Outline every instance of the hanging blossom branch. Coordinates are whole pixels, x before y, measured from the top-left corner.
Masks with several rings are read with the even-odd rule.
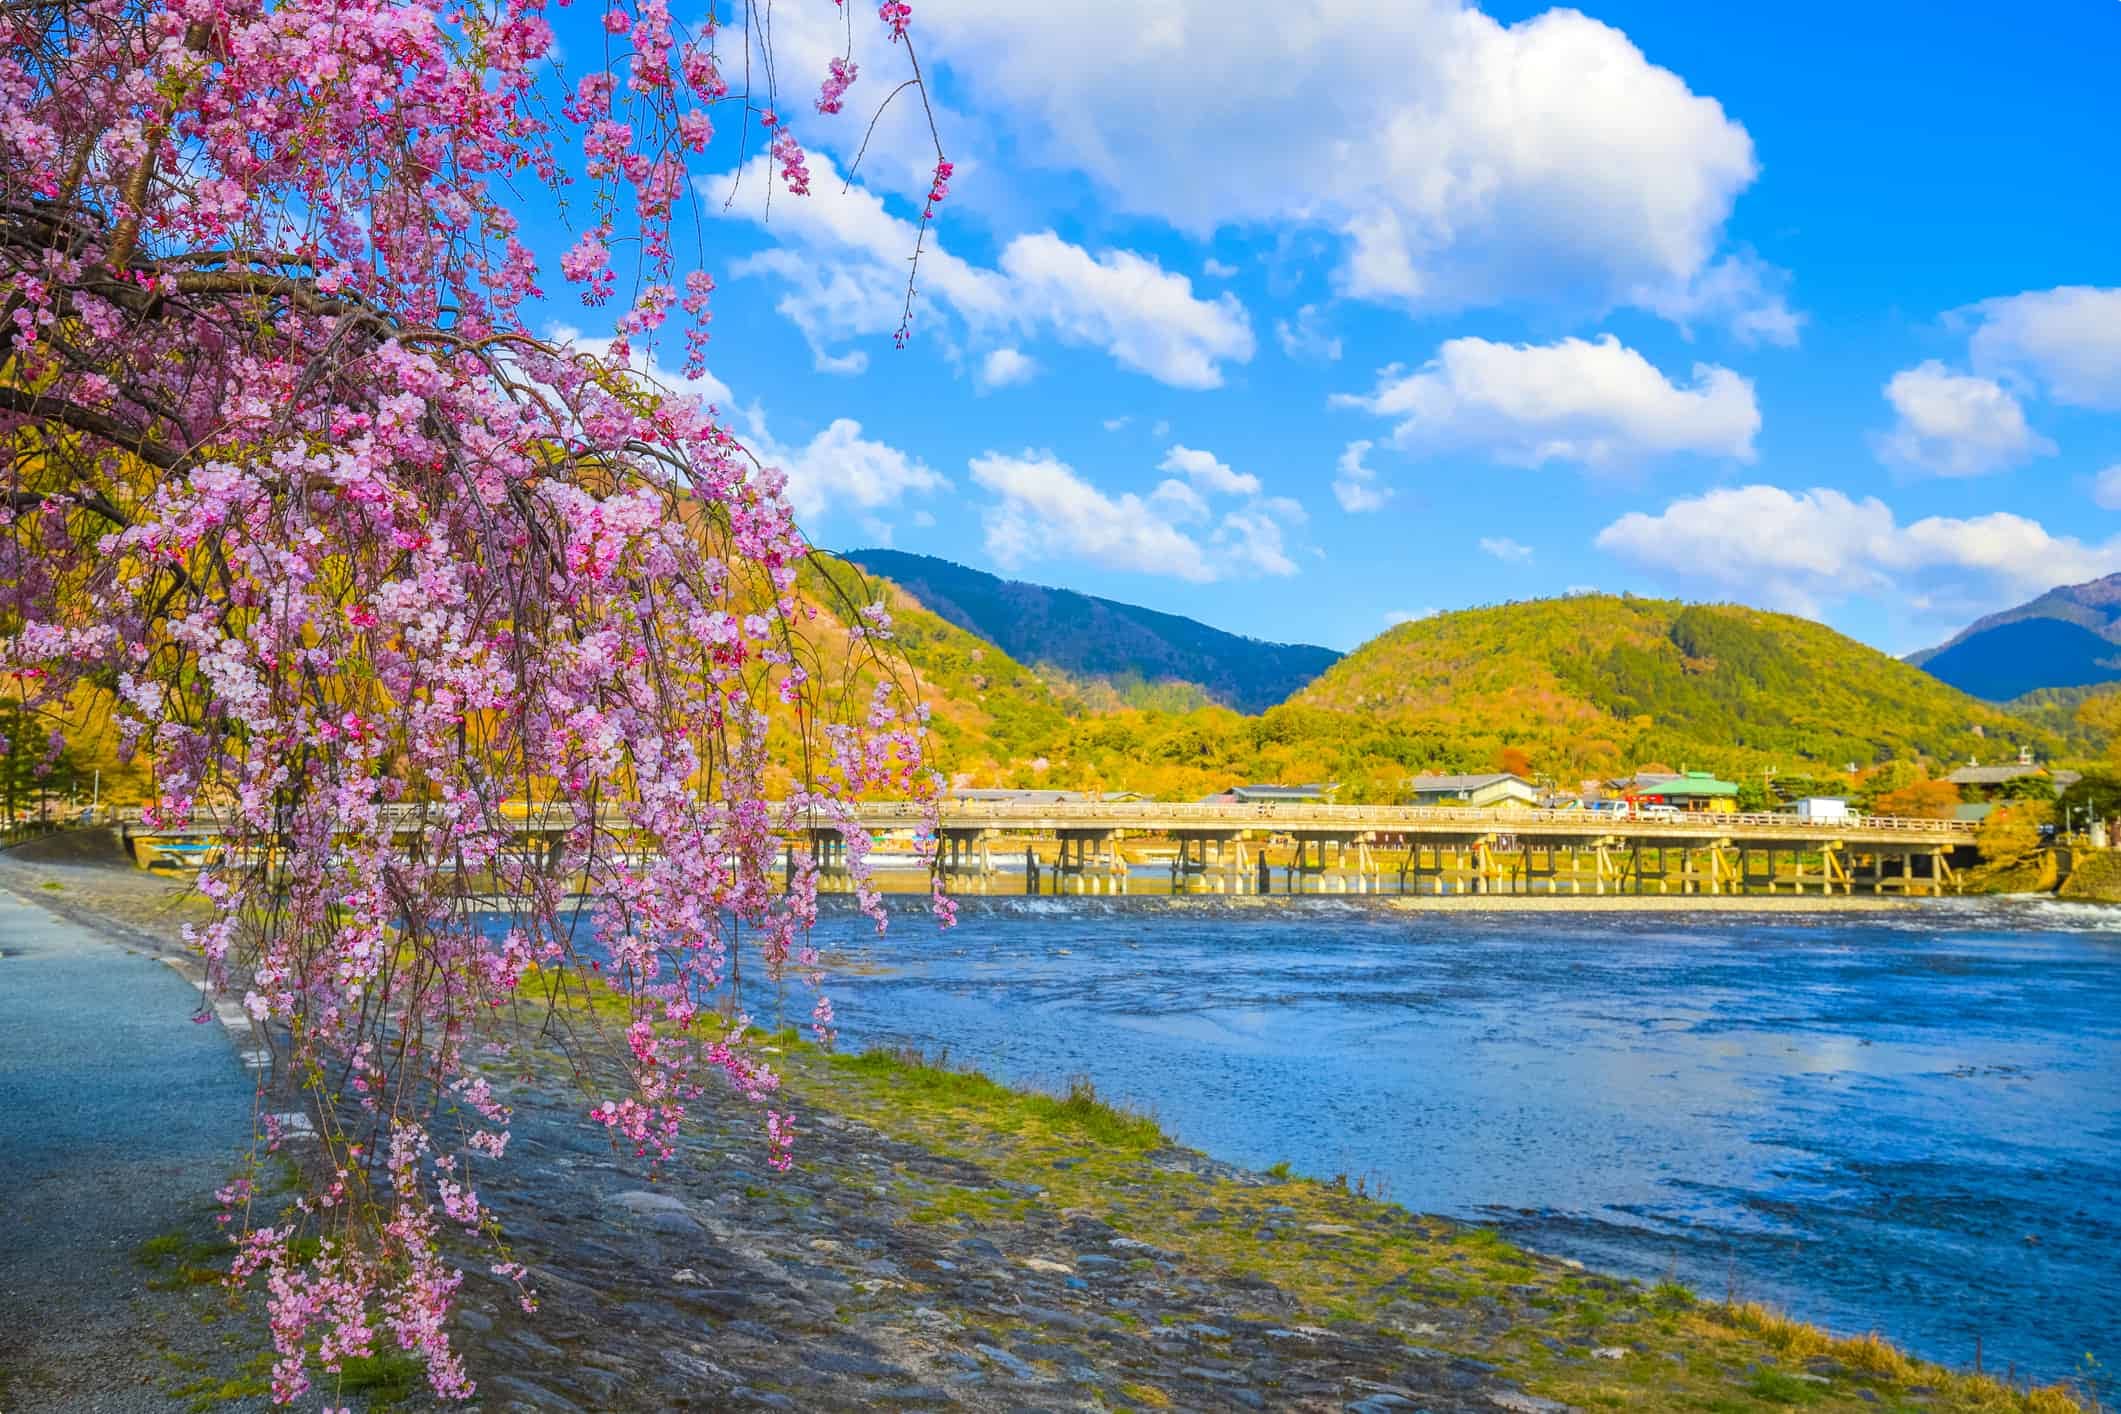
[[[604,14],[614,56],[545,117],[539,86],[553,38],[540,1],[23,0],[0,13],[0,310],[0,678],[54,737],[100,693],[154,776],[151,825],[214,820],[226,846],[199,884],[214,912],[187,939],[275,1045],[275,1065],[315,1096],[323,1152],[293,1205],[268,1212],[244,1179],[224,1190],[240,1247],[233,1279],[266,1287],[279,1402],[386,1342],[419,1354],[439,1395],[473,1392],[446,1328],[460,1274],[442,1254],[448,1231],[499,1238],[474,1183],[508,1148],[508,1117],[480,1070],[527,1018],[549,1032],[618,1005],[621,1087],[588,1095],[585,1110],[626,1152],[655,1163],[707,1085],[725,1082],[760,1103],[771,1162],[786,1167],[791,1133],[746,1015],[739,970],[818,981],[816,867],[803,848],[784,891],[772,887],[784,839],[821,826],[844,834],[863,906],[883,925],[851,805],[866,792],[932,793],[921,710],[892,668],[882,613],[863,605],[837,672],[797,580],[809,554],[773,469],[758,466],[705,409],[640,386],[623,366],[676,306],[690,317],[687,364],[699,372],[712,282],[696,269],[677,281],[672,220],[727,92],[707,34],[684,36],[661,0],[621,0]],[[635,292],[601,361],[529,336],[522,312],[542,292],[510,188],[588,183],[591,222],[560,268],[592,304],[613,296],[620,225],[640,250]],[[856,69],[835,60],[816,107],[836,112]],[[905,42],[907,9],[883,10],[889,38]],[[493,1270],[520,1283],[524,1270],[495,1245]],[[482,910],[495,894],[509,901],[505,928]]]

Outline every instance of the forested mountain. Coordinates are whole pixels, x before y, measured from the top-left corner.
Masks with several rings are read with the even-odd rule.
[[[1976,696],[2001,702],[2039,689],[2087,686],[2121,680],[2121,573],[2081,584],[2057,587],[2023,604],[1980,619],[1939,647],[1910,655],[1907,661]]]
[[[1600,595],[1518,603],[1451,613],[1401,625],[1345,657],[1295,700],[1311,707],[1378,716],[1447,733],[1494,736],[1533,748],[1534,758],[1581,764],[1658,759],[1739,769],[1743,764],[1866,763],[1889,756],[1947,759],[1994,755],[2023,741],[2045,751],[2056,744],[2047,733],[1940,682],[1927,674],[1809,620],[1740,607]]]
[[[1970,694],[1991,701],[2004,702],[2041,689],[2078,688],[2121,680],[2121,647],[2076,622],[2051,618],[2028,618],[2006,622],[1962,638],[1926,659],[1923,669],[1939,679]]]
[[[848,551],[845,558],[897,584],[938,616],[989,641],[1018,661],[1052,673],[1056,683],[1107,687],[1110,704],[1177,708],[1214,703],[1254,713],[1285,699],[1330,666],[1340,655],[1322,647],[1267,642],[1229,633],[1184,617],[1070,591],[1004,579],[933,557],[886,549]]]
[[[1731,606],[1592,596],[1465,610],[1399,626],[1351,653],[1287,702],[1250,716],[1217,705],[1181,711],[1122,705],[1100,709],[883,584],[897,611],[900,644],[939,711],[938,764],[960,784],[1135,790],[1167,798],[1193,798],[1244,780],[1338,780],[1345,799],[1393,799],[1422,771],[1488,770],[1509,763],[1567,782],[1654,762],[1713,769],[1756,782],[1763,767],[1830,776],[1849,763],[1993,760],[2029,745],[2044,756],[2074,745],[2057,732],[1960,693],[1919,670],[1807,620]]]

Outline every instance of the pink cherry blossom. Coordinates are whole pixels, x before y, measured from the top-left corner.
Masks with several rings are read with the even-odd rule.
[[[687,34],[662,0],[620,0],[598,14],[612,58],[557,92],[544,0],[64,0],[10,11],[0,91],[0,428],[14,447],[0,504],[0,678],[36,725],[12,750],[52,758],[91,702],[152,777],[151,828],[212,820],[221,844],[198,889],[211,915],[183,931],[210,980],[270,1037],[276,1068],[329,1081],[309,1088],[319,1156],[291,1206],[265,1214],[254,1178],[266,1153],[305,1141],[300,1124],[264,1117],[247,1168],[217,1192],[237,1250],[231,1280],[264,1290],[276,1401],[332,1395],[343,1362],[394,1348],[420,1357],[439,1396],[475,1392],[447,1329],[460,1282],[442,1241],[497,1244],[487,1265],[537,1303],[479,1194],[509,1151],[511,1113],[495,1088],[524,1013],[605,993],[622,1013],[583,1111],[627,1162],[662,1162],[710,1083],[757,1103],[768,1162],[786,1169],[797,1135],[746,1009],[746,988],[822,985],[811,830],[840,832],[860,907],[885,924],[852,801],[872,793],[934,797],[924,712],[869,655],[889,651],[888,622],[862,614],[843,673],[800,646],[816,625],[801,578],[811,553],[774,470],[758,466],[709,407],[644,386],[627,367],[678,317],[688,373],[702,373],[714,280],[680,254],[697,156],[716,139],[710,106],[730,97],[711,22]],[[537,338],[529,325],[546,277],[524,234],[566,220],[556,280],[612,314],[601,358]],[[808,190],[802,138],[776,113],[769,147],[786,191]],[[836,113],[857,73],[852,54],[831,62],[815,108]],[[917,82],[905,4],[879,14]],[[943,200],[951,169],[939,150],[925,215]],[[810,1019],[829,1038],[835,1015],[819,993]],[[495,894],[511,904],[505,927],[480,917]]]

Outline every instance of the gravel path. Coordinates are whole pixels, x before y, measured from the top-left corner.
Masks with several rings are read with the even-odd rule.
[[[188,1401],[172,1396],[173,1375],[218,1364],[226,1354],[218,1337],[197,1326],[193,1292],[165,1286],[136,1255],[147,1240],[180,1231],[197,1241],[212,1236],[211,1195],[250,1132],[252,1085],[221,1027],[193,1023],[194,1000],[183,977],[161,962],[0,888],[0,1408],[11,1413],[187,1409]]]

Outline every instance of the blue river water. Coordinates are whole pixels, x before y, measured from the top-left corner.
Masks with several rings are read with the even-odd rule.
[[[1924,1356],[1965,1367],[1981,1340],[1987,1368],[2059,1378],[2090,1352],[2110,1367],[2121,1354],[2121,911],[2037,903],[1932,903],[1881,915],[1397,913],[1353,901],[1311,900],[1270,908],[1147,900],[969,899],[951,932],[906,909],[882,939],[856,917],[828,912],[818,938],[843,964],[830,983],[845,1045],[912,1044],[1012,1082],[1053,1085],[1087,1074],[1104,1095],[1150,1112],[1179,1140],[1238,1163],[1362,1179],[1406,1207],[1495,1224],[1526,1245],[1648,1280],[1672,1274],[1708,1295],[1764,1300],[1842,1332],[1878,1329]]]

